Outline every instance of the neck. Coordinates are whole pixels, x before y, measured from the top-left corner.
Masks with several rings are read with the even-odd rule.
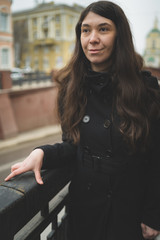
[[[110,69],[112,64],[111,61],[108,60],[108,61],[103,64],[102,63],[98,64],[91,63],[91,69],[96,72],[109,72]]]

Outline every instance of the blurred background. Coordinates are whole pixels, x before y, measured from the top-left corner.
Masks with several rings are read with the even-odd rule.
[[[75,44],[75,26],[83,9],[93,1],[89,0],[57,0],[53,1],[45,0],[29,0],[25,1],[19,0],[0,0],[0,141],[6,140],[19,135],[42,127],[53,126],[59,123],[54,112],[56,105],[56,90],[54,80],[54,75],[56,71],[66,65],[70,58],[73,52]],[[143,57],[146,69],[150,71],[160,80],[160,0],[114,0],[114,2],[121,6],[125,13],[129,21],[132,30],[135,47],[137,52]]]
[[[14,143],[20,134],[24,134],[30,132],[32,137],[35,135],[34,131],[43,128],[57,125],[58,121],[54,111],[56,107],[56,90],[54,80],[54,75],[56,71],[66,65],[70,58],[73,52],[75,44],[75,26],[82,11],[86,6],[92,2],[91,0],[57,0],[53,1],[43,0],[29,0],[25,1],[19,0],[0,0],[0,145],[3,146],[6,141],[14,138]],[[126,14],[131,26],[136,51],[143,56],[146,69],[152,72],[160,81],[160,0],[115,0],[114,2],[120,5]],[[51,134],[51,130],[46,132]]]
[[[21,161],[37,146],[45,144],[52,144],[61,140],[61,132],[56,114],[56,95],[57,91],[54,81],[54,75],[56,71],[66,65],[70,58],[73,52],[75,44],[75,26],[82,10],[93,1],[87,0],[57,0],[53,1],[43,0],[29,0],[25,1],[19,0],[0,0],[0,183],[9,174],[11,165],[16,162]],[[112,0],[121,6],[129,20],[133,35],[134,44],[137,52],[143,57],[146,70],[148,70],[160,80],[160,0]]]
[[[29,0],[25,1],[19,0],[0,0],[0,140],[5,140],[24,132],[33,130],[38,128],[57,124],[57,119],[53,112],[56,106],[56,90],[54,80],[54,75],[57,70],[65,66],[69,60],[73,52],[75,45],[75,26],[82,11],[86,6],[92,2],[91,0],[57,0],[53,1],[45,0]],[[136,50],[144,59],[145,68],[150,71],[160,80],[160,0],[115,0],[114,2],[121,6],[125,13],[129,21],[132,30],[134,43]]]

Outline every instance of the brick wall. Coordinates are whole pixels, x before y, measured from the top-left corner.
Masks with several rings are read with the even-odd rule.
[[[58,120],[56,116],[56,101],[57,89],[53,86],[49,87],[14,91],[9,90],[4,94],[0,93],[0,138],[4,139],[18,133],[18,132],[22,132],[49,125],[58,123]]]

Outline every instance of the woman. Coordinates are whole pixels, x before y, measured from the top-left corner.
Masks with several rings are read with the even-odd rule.
[[[33,151],[24,161],[13,166],[11,174],[7,177],[6,181],[18,174],[31,170],[34,171],[37,182],[43,184],[40,174],[40,169],[70,166],[74,167],[74,175],[69,188],[70,203],[69,208],[69,240],[133,240],[152,239],[159,234],[160,226],[160,192],[159,188],[160,176],[160,122],[159,109],[160,105],[158,84],[156,79],[147,72],[142,72],[142,59],[134,50],[130,28],[126,17],[121,8],[112,2],[104,1],[98,1],[89,5],[82,13],[76,27],[76,42],[74,54],[69,64],[58,73],[56,80],[59,88],[58,97],[58,111],[63,133],[63,142],[52,145],[41,146]]]

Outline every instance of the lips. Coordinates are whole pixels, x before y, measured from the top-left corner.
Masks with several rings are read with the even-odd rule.
[[[103,49],[89,49],[89,51],[88,49],[89,53],[94,54],[98,53]]]

